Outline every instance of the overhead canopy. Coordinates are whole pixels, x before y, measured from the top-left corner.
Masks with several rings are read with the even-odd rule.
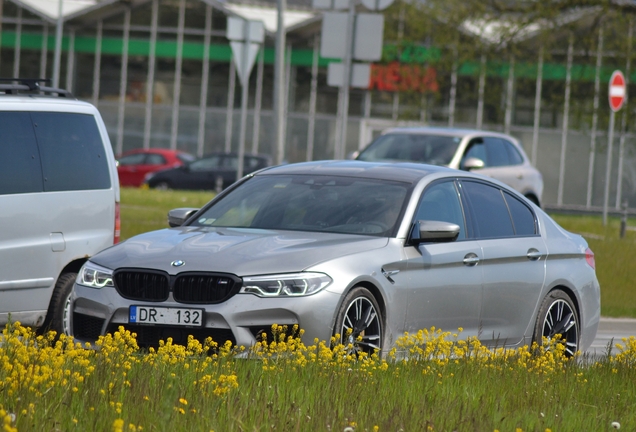
[[[259,6],[242,4],[227,3],[223,5],[225,9],[247,20],[258,20],[263,22],[266,31],[274,34],[277,30],[277,9],[274,7]],[[285,30],[288,30],[301,24],[313,20],[316,16],[316,12],[306,11],[292,11],[288,10],[284,12],[283,21]]]
[[[12,0],[17,4],[35,14],[50,22],[55,21],[59,18],[59,11],[60,1],[62,1],[62,15],[66,21],[70,18],[109,4],[116,0],[97,1],[99,0]]]

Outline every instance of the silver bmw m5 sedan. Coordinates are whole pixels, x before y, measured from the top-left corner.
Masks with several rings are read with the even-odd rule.
[[[67,309],[68,329],[77,341],[91,341],[122,326],[136,334],[139,346],[156,346],[161,339],[186,344],[188,336],[249,347],[275,324],[304,329],[304,341],[329,340],[334,335],[354,344],[355,350],[387,352],[404,333],[432,327],[449,331],[463,330],[459,337],[477,336],[485,345],[517,347],[560,334],[569,355],[588,348],[595,337],[600,315],[600,288],[595,273],[594,255],[582,237],[564,230],[537,206],[503,183],[477,174],[436,166],[411,163],[374,163],[358,161],[320,161],[267,168],[243,178],[200,209],[175,209],[168,214],[171,228],[142,234],[94,255],[80,271]]]

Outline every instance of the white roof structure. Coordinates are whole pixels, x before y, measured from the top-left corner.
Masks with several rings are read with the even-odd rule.
[[[48,21],[56,21],[59,16],[59,9],[60,1],[62,2],[62,16],[66,19],[97,7],[112,3],[112,1],[82,0],[14,0],[15,3]]]
[[[247,20],[255,20],[262,21],[267,32],[274,33],[277,31],[277,9],[260,6],[243,4],[225,3],[223,5],[225,9]],[[309,11],[296,11],[286,10],[283,17],[284,28],[288,30],[301,24],[314,19],[318,15],[322,15]]]

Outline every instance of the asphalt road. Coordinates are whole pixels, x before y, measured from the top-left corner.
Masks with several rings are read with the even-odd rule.
[[[636,337],[636,319],[626,318],[606,318],[602,317],[599,326],[596,337],[587,353],[596,356],[606,354],[609,344],[612,343],[612,354],[618,353],[616,343],[623,344],[622,338]]]

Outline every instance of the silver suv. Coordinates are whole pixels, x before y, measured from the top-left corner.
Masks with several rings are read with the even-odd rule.
[[[510,135],[479,130],[426,127],[389,128],[357,155],[356,159],[367,161],[408,161],[447,166],[452,168],[470,171],[497,179],[518,191],[531,201],[540,206],[543,188],[542,175],[530,162],[518,141]]]
[[[67,91],[40,86],[43,80],[0,80],[0,222],[0,327],[9,321],[70,334],[67,305],[77,272],[90,256],[118,242],[120,226],[119,211],[119,186],[114,156],[104,123],[97,109],[90,104],[76,100]]]

